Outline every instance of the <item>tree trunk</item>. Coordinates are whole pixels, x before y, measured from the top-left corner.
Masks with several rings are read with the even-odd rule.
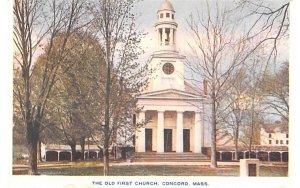
[[[104,171],[103,175],[106,176],[108,176],[109,172],[109,152],[108,147],[105,147],[103,151],[104,152],[103,155],[104,153],[103,158],[104,167],[103,171],[104,169],[103,173]]]
[[[38,162],[42,162],[42,158],[41,149],[41,142],[39,139],[37,146],[37,160]]]
[[[71,156],[71,161],[77,161],[76,148],[76,143],[69,143],[69,145],[71,148],[71,152],[72,158]]]
[[[81,156],[81,160],[84,160],[85,158],[85,138],[82,138],[80,141],[81,151],[82,155]]]
[[[240,118],[238,117],[236,130],[235,137],[235,153],[234,160],[238,160],[238,148],[239,134],[240,120]],[[240,113],[239,111],[238,113]]]
[[[103,174],[105,176],[107,176],[109,172],[109,153],[108,149],[109,145],[109,137],[110,117],[110,101],[111,73],[111,63],[112,63],[110,59],[111,57],[111,47],[110,45],[111,35],[108,28],[105,29],[106,33],[105,39],[106,41],[106,56],[107,70],[106,74],[105,93],[105,113],[104,138],[104,152],[103,161],[104,165]],[[106,28],[108,26],[107,24]],[[105,14],[107,13],[106,11]]]
[[[235,151],[234,160],[238,160],[238,138],[235,138]]]
[[[251,158],[252,144],[253,140],[254,124],[255,124],[254,120],[255,116],[254,112],[255,108],[254,110],[255,107],[254,104],[255,92],[254,95],[252,98],[251,114],[251,129],[249,145],[249,158]]]
[[[27,144],[29,155],[29,161],[28,166],[29,164],[28,173],[30,175],[38,175],[37,168],[37,147],[38,139],[39,127],[37,124],[30,122],[27,126]]]
[[[216,100],[215,95],[213,90],[212,93],[212,121],[211,144],[211,168],[217,168],[217,159],[216,159],[217,157],[216,152],[217,154],[216,148],[217,150],[216,145],[216,130],[217,132],[216,127]]]

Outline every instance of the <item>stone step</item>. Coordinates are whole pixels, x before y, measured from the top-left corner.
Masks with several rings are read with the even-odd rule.
[[[182,162],[191,162],[208,161],[210,160],[209,157],[203,154],[198,154],[189,152],[183,153],[177,153],[173,152],[163,153],[150,152],[146,152],[144,153],[135,153],[135,155],[133,159],[133,161],[140,162],[144,161],[143,162],[147,161],[152,162],[177,162],[175,161]]]

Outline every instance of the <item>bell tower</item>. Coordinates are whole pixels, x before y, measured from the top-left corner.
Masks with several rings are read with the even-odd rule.
[[[184,63],[185,57],[179,54],[179,53],[176,49],[177,29],[178,25],[175,20],[175,11],[173,6],[169,0],[164,0],[160,6],[157,12],[157,20],[155,24],[156,42],[157,46],[154,52],[151,56],[149,60],[151,74],[151,78],[148,86],[148,92],[160,91],[163,90],[174,89],[184,91],[185,88],[184,83]]]
[[[161,5],[158,11],[157,12],[157,21],[155,25],[157,40],[158,51],[159,50],[177,51],[176,50],[176,32],[178,24],[175,21],[175,11],[173,5],[167,0],[165,0]]]

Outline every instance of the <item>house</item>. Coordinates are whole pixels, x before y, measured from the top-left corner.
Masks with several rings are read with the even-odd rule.
[[[260,138],[261,142],[260,145],[265,146],[287,146],[289,145],[289,141],[288,126],[287,124],[279,122],[275,122],[277,123],[266,123],[262,125],[260,133]]]

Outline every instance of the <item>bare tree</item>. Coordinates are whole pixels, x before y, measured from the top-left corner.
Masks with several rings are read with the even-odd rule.
[[[216,136],[218,127],[222,121],[224,111],[221,104],[223,96],[230,85],[228,81],[231,76],[233,71],[242,64],[249,55],[250,51],[247,47],[246,37],[238,28],[238,23],[232,21],[231,16],[233,16],[232,12],[226,10],[225,6],[220,7],[217,2],[215,6],[206,1],[206,13],[200,13],[198,10],[198,14],[191,15],[187,22],[192,35],[192,42],[189,43],[192,53],[190,60],[187,64],[190,71],[195,75],[194,80],[199,81],[198,85],[202,82],[201,79],[208,81],[208,97],[210,101],[211,109],[210,117],[211,119],[211,168],[217,168],[216,151]]]
[[[277,1],[251,0],[238,0],[237,7],[236,11],[240,12],[243,16],[244,21],[248,24],[248,32],[247,30],[248,39],[254,41],[254,51],[262,46],[268,46],[265,53],[269,53],[268,63],[273,56],[275,60],[276,59],[278,52],[279,45],[280,41],[288,39],[289,33],[289,9],[290,1],[287,0]]]
[[[121,1],[98,0],[91,9],[95,20],[95,30],[97,30],[99,39],[103,47],[102,56],[103,54],[106,70],[105,76],[104,103],[104,115],[103,134],[103,141],[104,155],[103,159],[104,163],[104,175],[108,175],[109,169],[109,148],[114,134],[119,124],[119,120],[118,115],[123,118],[124,112],[129,111],[135,105],[132,101],[125,106],[124,103],[119,107],[121,100],[126,101],[124,96],[134,97],[145,83],[146,68],[140,65],[137,61],[138,56],[143,52],[139,46],[142,33],[137,30],[135,26],[135,16],[131,11],[137,0]]]
[[[248,90],[245,96],[245,102],[247,107],[244,122],[245,126],[244,126],[242,142],[248,147],[249,151],[249,159],[251,156],[251,152],[253,144],[259,144],[260,136],[259,138],[260,132],[260,127],[264,120],[263,115],[264,117],[265,111],[262,105],[262,101],[263,97],[261,90],[259,86],[262,79],[266,71],[267,65],[263,63],[265,59],[258,53],[253,53],[249,62],[248,67],[248,80],[249,78]]]
[[[226,91],[222,100],[223,105],[225,110],[223,112],[222,117],[223,115],[224,129],[230,134],[231,134],[234,140],[235,150],[235,154],[234,159],[238,161],[238,150],[240,145],[239,140],[240,142],[240,135],[242,127],[244,124],[245,117],[245,113],[249,106],[247,99],[247,97],[249,90],[249,76],[245,67],[235,70],[232,75],[228,81],[228,85],[230,86],[227,91]]]
[[[264,76],[260,84],[260,87],[263,93],[264,97],[264,103],[267,107],[267,109],[273,111],[269,113],[276,115],[279,115],[283,121],[288,122],[289,120],[289,64],[287,61],[283,63],[281,68],[274,73],[267,72]]]
[[[37,144],[39,137],[39,132],[50,93],[56,80],[57,72],[66,53],[65,46],[70,34],[82,26],[82,21],[84,6],[85,1],[74,0],[66,2],[59,0],[15,0],[13,9],[14,13],[14,34],[15,54],[14,58],[16,62],[14,68],[19,70],[21,82],[14,88],[14,102],[18,102],[22,119],[26,128],[26,133],[27,145],[29,153],[29,167],[28,174],[37,175]],[[38,51],[44,51],[46,55],[41,74],[42,75],[40,85],[35,85],[32,80],[32,76],[35,68],[35,60]],[[67,34],[62,39],[61,45],[56,49],[59,53],[52,55],[54,40],[58,34],[63,32]],[[46,40],[49,41],[49,46],[43,49],[43,44]]]

